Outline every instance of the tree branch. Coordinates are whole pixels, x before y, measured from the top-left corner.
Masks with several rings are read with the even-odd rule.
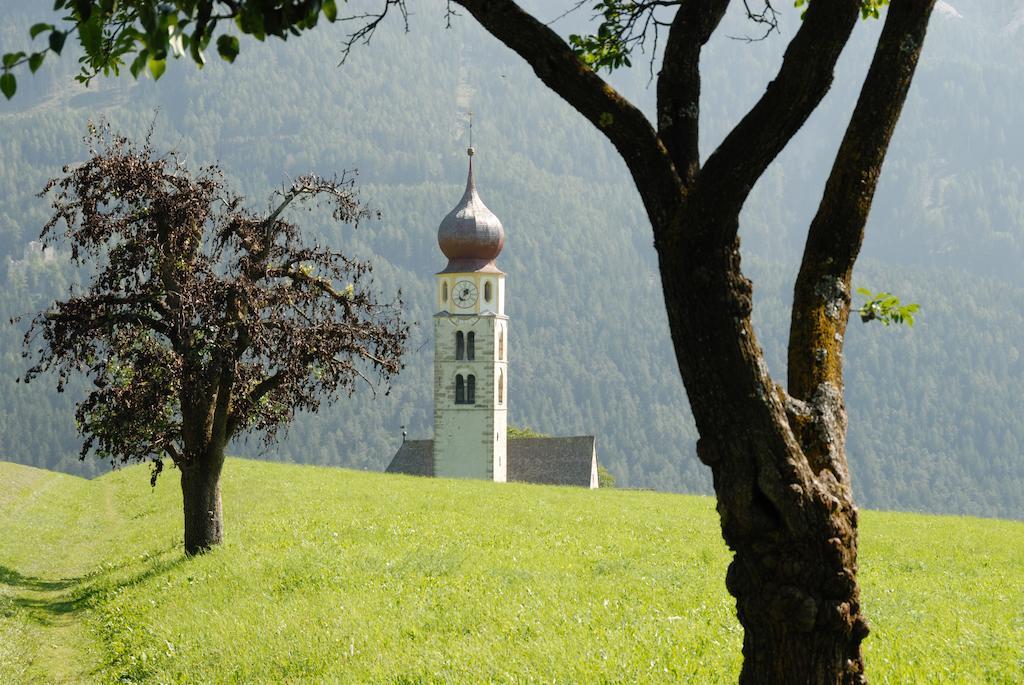
[[[243,401],[241,406],[250,407],[258,403],[261,399],[281,385],[287,375],[283,370],[276,372],[272,375],[265,378],[261,381],[251,390]],[[226,426],[226,434],[228,438],[232,437],[237,429],[239,424],[239,417],[235,411],[231,411],[228,417]]]
[[[169,441],[162,446],[163,451],[170,457],[175,465],[178,465],[182,463],[182,457],[180,452],[174,444]]]
[[[267,270],[268,277],[287,277],[293,281],[307,283],[313,286],[336,302],[344,305],[349,303],[351,299],[351,290],[346,290],[340,292],[334,288],[332,283],[327,279],[313,275],[303,270],[271,268]]]
[[[141,306],[154,305],[153,301],[147,298],[110,296],[97,298],[76,298],[59,304],[59,308],[44,313],[45,319],[55,322],[61,321],[74,322],[80,330],[110,330],[119,325],[141,327],[169,338],[171,334],[171,328],[167,321],[133,310],[109,310],[109,306]],[[79,325],[84,321],[88,321],[92,324],[85,329]]]
[[[817,212],[810,226],[794,293],[788,354],[788,393],[799,399],[808,400],[823,382],[842,389],[842,351],[850,304],[850,284],[853,267],[863,241],[864,229],[886,153],[914,74],[935,0],[895,0],[888,9],[882,33],[852,116],[836,157]]]
[[[627,164],[654,226],[665,226],[677,208],[676,198],[682,199],[682,183],[664,145],[643,113],[579,60],[566,43],[552,30],[524,11],[513,0],[456,0],[489,32],[522,57],[544,83],[583,115],[609,139]]]
[[[700,164],[698,143],[700,94],[701,82],[699,70],[700,52],[721,20],[730,0],[695,0],[683,4],[677,12],[670,28],[657,84],[658,135],[666,147],[685,185],[689,187],[696,177]]]
[[[694,192],[719,215],[737,215],[758,178],[801,127],[829,90],[836,62],[852,31],[860,12],[861,0],[830,0],[810,4],[800,28],[786,50],[781,68],[760,99],[729,134],[707,161],[697,180]],[[714,242],[727,244],[734,240],[738,224],[717,222],[690,228],[706,230],[712,225],[726,229]]]

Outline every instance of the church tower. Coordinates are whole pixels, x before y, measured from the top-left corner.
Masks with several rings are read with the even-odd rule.
[[[470,147],[467,185],[461,200],[442,221],[438,230],[438,243],[448,262],[444,270],[436,274],[436,294],[434,376],[434,472],[436,476],[490,479],[505,483],[507,474],[508,318],[505,314],[505,275],[494,263],[504,244],[504,230],[498,218],[483,204],[476,190],[472,165],[474,149]]]

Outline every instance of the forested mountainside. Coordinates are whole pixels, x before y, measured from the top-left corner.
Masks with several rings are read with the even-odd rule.
[[[318,213],[300,217],[318,238],[375,262],[377,283],[386,296],[401,288],[415,327],[406,368],[388,395],[361,390],[312,416],[302,416],[277,445],[237,444],[234,451],[277,459],[382,469],[397,448],[403,423],[412,438],[431,435],[431,276],[445,264],[435,242],[436,225],[461,195],[466,169],[466,109],[474,110],[477,181],[483,199],[505,224],[508,243],[498,263],[508,275],[510,420],[550,434],[596,433],[600,458],[623,486],[710,493],[709,474],[694,456],[695,430],[673,357],[648,222],[624,166],[600,134],[542,85],[519,59],[464,16],[444,30],[444,2],[415,2],[408,34],[394,21],[337,68],[344,25],[323,26],[294,42],[245,43],[233,67],[214,59],[200,72],[186,62],[173,63],[160,81],[98,80],[87,89],[73,82],[74,55],[47,62],[34,77],[21,77],[17,97],[0,110],[0,457],[92,476],[110,465],[79,460],[72,409],[85,385],[57,394],[47,382],[20,385],[22,324],[7,325],[9,317],[38,310],[86,278],[58,251],[41,254],[31,246],[48,214],[38,191],[64,164],[83,159],[86,121],[104,117],[122,131],[141,136],[154,119],[157,147],[176,150],[192,167],[219,159],[226,173],[257,207],[271,191],[296,174],[358,168],[364,198],[384,217],[354,230],[330,225]],[[858,501],[864,506],[1024,518],[1024,360],[1024,268],[1024,102],[1024,1],[940,1],[918,74],[888,158],[854,283],[922,304],[918,325],[907,331],[851,322],[846,349],[850,455]],[[756,188],[743,213],[743,262],[755,285],[755,320],[773,372],[784,380],[789,296],[806,230],[868,62],[880,22],[865,22],[844,54],[832,94]],[[778,34],[754,44],[729,38],[756,31],[734,14],[709,47],[704,63],[704,155],[763,91],[799,18],[787,9]],[[36,2],[9,2],[0,51],[24,48],[29,25],[44,18]],[[632,70],[614,75],[615,84],[651,112],[654,95],[644,58],[639,55]],[[553,23],[563,35],[582,28],[582,13]],[[544,19],[554,19],[561,11],[539,0],[528,4]]]

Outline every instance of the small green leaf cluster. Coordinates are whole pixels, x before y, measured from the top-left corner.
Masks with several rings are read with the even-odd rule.
[[[889,0],[862,0],[861,7],[861,15],[863,20],[868,18],[879,19],[881,8],[889,4]],[[794,7],[799,8],[803,7],[805,12],[810,0],[794,0]]]
[[[629,57],[631,49],[625,36],[628,31],[627,21],[630,15],[627,10],[633,3],[624,3],[620,0],[602,0],[593,6],[594,11],[603,18],[596,35],[588,35],[570,34],[569,39],[570,46],[575,54],[586,64],[594,70],[606,69],[610,72],[624,66],[632,66]]]
[[[187,55],[201,68],[206,62],[205,54],[219,21],[232,21],[236,29],[261,41],[269,35],[283,39],[315,27],[321,13],[332,23],[338,18],[336,0],[294,0],[286,2],[199,0],[179,0],[157,3],[146,0],[54,0],[54,11],[67,10],[67,15],[61,18],[70,28],[62,30],[49,23],[36,23],[29,30],[31,40],[47,33],[47,45],[38,51],[27,53],[20,51],[3,54],[0,75],[0,91],[8,100],[15,94],[18,84],[13,70],[26,62],[33,73],[40,67],[48,53],[60,54],[68,36],[76,32],[83,51],[78,81],[87,84],[97,75],[118,75],[126,67],[134,77],[147,70],[157,80],[164,73],[168,56],[179,57]],[[239,41],[237,36],[224,33],[216,39],[216,49],[222,59],[232,63],[239,53]]]
[[[520,428],[510,425],[507,429],[507,439],[512,440],[528,438],[537,438],[550,437],[550,435],[537,432],[528,426]]]
[[[858,311],[862,321],[866,323],[872,320],[877,320],[887,326],[891,324],[905,324],[911,328],[914,324],[913,314],[919,310],[919,304],[913,303],[903,305],[897,297],[887,292],[872,293],[868,288],[858,288],[856,292],[868,298]]]

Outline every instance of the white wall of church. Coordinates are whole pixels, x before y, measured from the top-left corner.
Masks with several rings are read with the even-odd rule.
[[[434,405],[434,445],[435,475],[443,477],[461,477],[506,480],[507,464],[507,361],[497,359],[499,326],[505,332],[507,353],[507,318],[498,315],[448,314],[443,311],[435,316]],[[474,376],[474,403],[457,403],[456,376],[462,376],[464,390],[468,393],[468,377]],[[464,346],[463,359],[456,359],[457,334],[462,331]],[[474,359],[467,359],[469,333],[474,337]],[[500,378],[505,385],[502,391],[502,402],[498,402],[498,383]]]

